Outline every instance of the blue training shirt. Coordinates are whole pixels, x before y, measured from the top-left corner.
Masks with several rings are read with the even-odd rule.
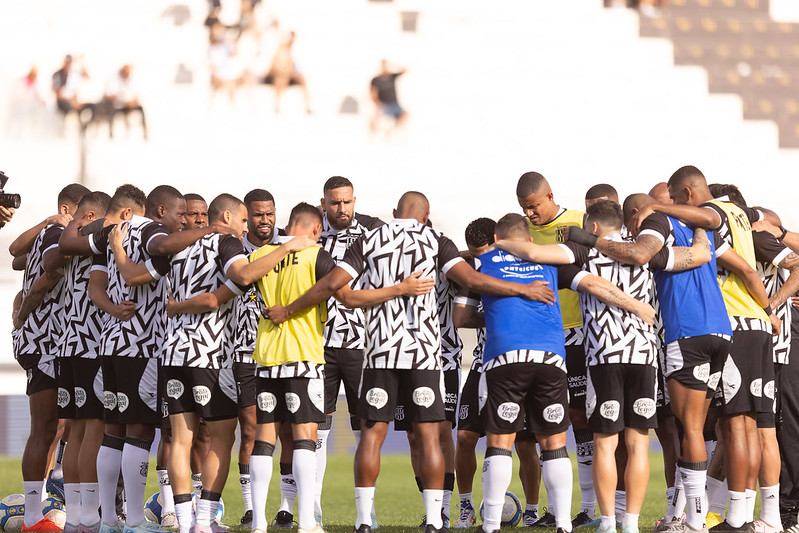
[[[565,338],[560,307],[557,299],[558,279],[556,267],[524,261],[501,250],[494,250],[480,256],[481,267],[480,272],[501,280],[526,284],[536,281],[547,281],[555,294],[556,302],[552,305],[517,297],[501,297],[490,295],[481,295],[485,313],[486,339],[483,357],[483,364],[503,354],[516,350],[538,350],[556,353],[565,359]]]

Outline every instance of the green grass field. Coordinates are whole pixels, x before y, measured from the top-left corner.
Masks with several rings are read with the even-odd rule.
[[[407,455],[398,454],[383,456],[376,492],[376,509],[381,531],[388,533],[415,532],[424,511],[421,496],[418,492]],[[325,528],[332,533],[350,533],[355,519],[352,455],[329,455],[322,500]],[[662,459],[658,452],[650,455],[651,463],[651,472],[646,501],[639,522],[641,531],[649,531],[655,520],[661,518],[665,511],[665,488]],[[226,510],[223,522],[229,525],[237,525],[243,513],[243,505],[239,487],[237,470],[232,469],[223,496]],[[22,493],[22,480],[18,458],[0,458],[0,497],[13,493]],[[271,520],[276,513],[280,500],[278,467],[276,463],[270,485],[267,515]],[[482,498],[480,475],[481,456],[479,457],[473,496],[477,506]],[[146,496],[159,491],[152,461]],[[578,510],[580,494],[575,467],[574,482],[573,515]],[[518,477],[514,476],[510,488],[524,504],[524,496]],[[453,524],[456,517],[458,496],[454,493],[452,504]],[[546,496],[542,487],[542,496],[539,508],[546,506]],[[518,461],[514,455],[514,469],[518,470]]]

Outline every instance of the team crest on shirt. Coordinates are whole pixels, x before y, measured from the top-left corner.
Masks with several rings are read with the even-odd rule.
[[[116,408],[117,403],[117,399],[116,394],[111,391],[103,391],[103,404],[105,409],[112,410]]]
[[[129,406],[129,399],[126,394],[119,392],[121,393],[117,393],[117,405],[120,412],[124,412]]]
[[[763,395],[770,399],[774,399],[775,395],[775,384],[773,380],[766,383],[763,387]]]
[[[79,387],[75,387],[74,392],[75,403],[78,408],[82,407],[86,402],[87,397],[85,389]]]
[[[750,383],[750,392],[753,396],[758,397],[762,397],[763,388],[762,385],[762,378],[757,378]]]
[[[497,407],[497,416],[501,419],[511,423],[515,421],[518,416],[520,411],[520,407],[517,403],[513,402],[504,402]]]
[[[704,363],[694,367],[693,372],[693,376],[698,380],[704,383],[708,383],[709,378],[710,374],[710,363]]]
[[[460,420],[464,420],[468,418],[468,412],[469,410],[468,405],[461,405],[459,409],[459,418]]]
[[[166,385],[166,390],[167,396],[176,399],[180,398],[184,392],[184,386],[182,382],[176,379],[169,379]]]
[[[203,385],[193,386],[192,390],[194,401],[198,404],[202,406],[207,405],[210,401],[211,397],[211,393],[210,389],[206,386]]]
[[[65,408],[69,404],[70,400],[70,395],[68,391],[64,388],[59,387],[57,393],[57,404],[59,408]]]
[[[561,422],[564,418],[565,414],[565,410],[563,404],[552,404],[544,408],[543,412],[543,416],[544,420],[548,422],[557,424]]]
[[[617,421],[620,413],[620,403],[615,400],[609,400],[604,402],[600,405],[599,410],[600,415],[604,418],[610,420],[614,422]]]
[[[301,402],[300,398],[297,394],[292,392],[287,392],[289,393],[285,393],[285,399],[287,410],[293,414],[299,410]]]
[[[427,387],[419,387],[414,390],[413,395],[413,402],[417,405],[423,407],[428,408],[434,404],[435,398],[435,392],[431,388]]]
[[[257,395],[257,402],[259,410],[269,413],[273,412],[276,406],[276,399],[275,395],[269,392],[263,392]]]
[[[633,404],[633,412],[647,419],[651,418],[655,414],[656,410],[656,405],[654,400],[650,398],[638,398]]]
[[[387,403],[388,399],[388,394],[384,389],[375,387],[366,392],[366,398],[367,404],[376,408],[376,409],[380,409],[384,407]]]

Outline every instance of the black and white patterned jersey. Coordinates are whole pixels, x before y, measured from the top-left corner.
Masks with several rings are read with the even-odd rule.
[[[782,286],[789,276],[789,271],[779,267],[780,263],[791,254],[791,250],[769,233],[756,231],[752,233],[755,250],[757,271],[763,281],[768,297],[772,297]],[[788,364],[791,340],[791,327],[792,311],[789,298],[785,303],[772,310],[783,323],[779,336],[773,337],[773,362],[781,364]]]
[[[74,256],[69,259],[64,268],[65,272],[64,277],[65,284],[62,298],[63,304],[62,336],[59,345],[58,355],[64,357],[75,357],[93,359],[100,355],[99,350],[103,324],[106,317],[105,313],[95,306],[88,295],[88,286],[93,260],[92,256]]]
[[[368,232],[350,246],[339,266],[355,278],[362,276],[360,288],[371,289],[393,286],[419,270],[422,278],[433,278],[437,280],[463,259],[452,241],[413,219],[395,219],[390,223]],[[441,337],[436,296],[433,292],[419,296],[406,296],[395,298],[365,310],[366,326],[365,368],[436,370],[441,368]]]
[[[166,319],[167,283],[164,277],[168,272],[170,265],[170,257],[152,255],[148,249],[149,245],[156,236],[169,234],[165,226],[148,218],[134,216],[126,223],[129,227],[122,246],[133,263],[145,263],[155,281],[140,286],[132,287],[127,285],[118,269],[112,253],[107,242],[108,231],[98,232],[89,240],[96,255],[91,270],[106,270],[108,278],[107,293],[112,303],[119,305],[122,301],[129,300],[135,302],[136,312],[130,320],[124,321],[108,315],[103,327],[100,349],[100,354],[129,357],[158,358],[163,348]]]
[[[587,366],[622,363],[656,366],[659,341],[656,328],[645,323],[635,314],[615,306],[604,303],[593,295],[581,292],[580,297],[583,321],[584,346]],[[571,262],[583,269],[579,272],[573,272],[569,280],[572,290],[577,290],[577,286],[586,275],[593,274],[610,282],[635,299],[651,304],[655,293],[654,280],[650,268],[665,268],[668,258],[668,249],[664,248],[654,257],[649,265],[638,266],[626,265],[606,256],[597,250],[571,242],[560,246],[570,255]],[[617,242],[624,241],[619,233],[604,237]],[[561,269],[558,273],[563,274],[569,269]]]
[[[235,298],[233,326],[235,330],[235,349],[232,361],[239,363],[253,363],[252,356],[255,344],[260,308],[258,291],[254,283],[246,288],[243,294]],[[245,237],[241,242],[247,255],[256,250],[260,247],[252,243]],[[275,244],[279,242],[279,232],[275,229],[272,240],[267,244]]]
[[[232,298],[213,311],[195,314],[177,314],[168,321],[162,362],[163,366],[179,366],[197,368],[218,369],[231,367],[235,346],[234,307],[236,298]],[[226,273],[232,264],[240,260],[247,261],[247,255],[241,240],[233,235],[209,234],[174,256],[170,268],[169,277],[173,298],[177,301],[184,301],[201,294],[212,292],[224,285],[240,297],[246,289],[237,285],[227,277]]]
[[[15,357],[32,354],[46,356],[55,356],[58,351],[57,344],[60,338],[60,333],[61,322],[58,318],[62,311],[60,307],[64,282],[63,277],[44,297],[41,303],[28,315],[23,326],[19,329],[14,330],[12,335],[14,353]],[[43,263],[44,254],[51,249],[57,248],[59,239],[65,227],[57,224],[50,224],[40,231],[34,240],[31,250],[28,255],[23,281],[22,296],[25,298],[36,280],[45,274]]]
[[[444,276],[439,276],[435,287],[439,316],[439,323],[441,334],[442,363],[444,371],[457,370],[461,369],[461,354],[463,346],[462,341],[453,321],[453,308],[458,289],[456,285]],[[443,233],[437,232],[442,237]]]
[[[361,308],[351,309],[346,307],[335,298],[330,298],[327,303],[327,311],[328,319],[324,332],[324,346],[334,348],[359,349],[364,348],[364,312]],[[323,229],[319,243],[333,258],[337,263],[341,261],[350,245],[368,231],[375,229],[386,224],[378,218],[355,213],[349,227],[342,230],[337,230],[330,225],[326,213],[323,217]],[[359,278],[353,278],[348,285],[355,291],[359,286]]]
[[[289,362],[278,365],[272,366],[267,366],[257,365],[255,371],[256,377],[271,379],[300,378],[315,379],[324,378],[324,365],[311,362]]]
[[[486,339],[486,332],[485,327],[476,328],[476,344],[472,354],[474,358],[470,367],[470,371],[475,370],[482,373],[482,359],[484,347]],[[454,298],[454,303],[468,306],[475,307],[477,312],[483,312],[482,301],[470,294],[469,296],[465,296],[459,295]]]

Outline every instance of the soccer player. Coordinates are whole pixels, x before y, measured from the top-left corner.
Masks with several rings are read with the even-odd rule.
[[[23,531],[51,531],[59,529],[53,522],[43,516],[41,506],[49,450],[55,439],[58,423],[55,361],[60,333],[55,318],[62,311],[58,308],[64,283],[61,274],[48,274],[44,269],[43,256],[49,249],[56,247],[64,227],[59,224],[49,224],[38,232],[32,244],[28,255],[23,282],[22,301],[12,336],[15,357],[29,377],[26,392],[29,397],[31,420],[30,432],[22,459],[23,483],[26,503]],[[79,184],[71,184],[62,189],[58,196],[59,213],[72,216],[83,196],[91,191]],[[34,283],[43,277],[33,293]]]
[[[194,193],[188,193],[184,195],[187,206],[186,216],[187,228],[201,228],[208,225],[208,205],[201,195]]]
[[[582,345],[583,335],[581,327],[582,321],[577,293],[567,288],[559,292],[559,298],[565,331],[566,362],[569,378],[569,414],[575,438],[577,450],[577,466],[581,495],[580,511],[573,521],[574,528],[592,522],[595,516],[596,496],[593,485],[592,471],[593,451],[593,438],[588,427],[585,411],[586,378],[585,353]],[[564,242],[563,227],[574,226],[582,227],[584,212],[562,208],[556,204],[550,185],[544,176],[536,172],[527,172],[518,179],[516,191],[517,200],[530,223],[530,233],[536,244],[554,244]]]
[[[610,200],[619,205],[620,205],[618,194],[616,190],[612,185],[602,183],[593,186],[588,189],[585,196],[585,204],[586,210],[594,203],[604,200]]]

